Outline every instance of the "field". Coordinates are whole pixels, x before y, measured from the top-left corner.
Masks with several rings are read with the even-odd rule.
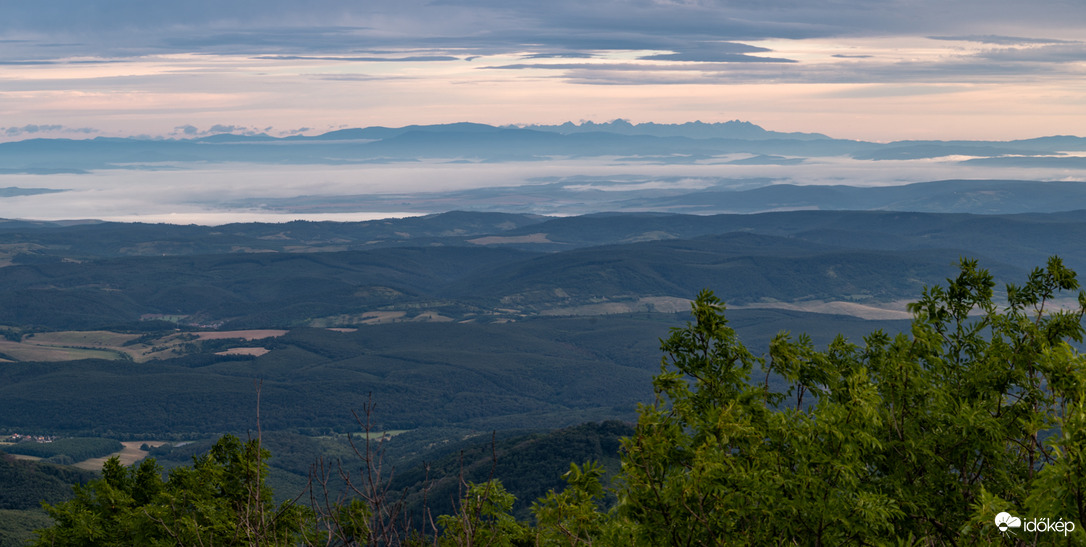
[[[282,336],[289,331],[277,329],[255,329],[253,330],[230,331],[200,332],[196,334],[198,340],[213,340],[234,339],[253,340],[277,337]]]
[[[234,355],[259,356],[267,354],[270,350],[260,347],[239,347],[235,348],[231,348],[225,351],[215,352],[215,355],[223,355],[225,356]]]
[[[139,362],[183,354],[178,348],[184,341],[181,335],[171,335],[155,340],[153,344],[141,343],[132,343],[139,335],[100,330],[90,331],[68,331],[33,333],[24,336],[21,342],[6,340],[0,341],[0,352],[16,361],[47,361],[52,362],[85,359],[130,360]]]
[[[76,360],[83,359],[120,359],[128,353],[117,349],[65,346],[34,342],[15,342],[7,340],[0,340],[0,353],[7,357],[9,361],[40,361],[47,362]]]
[[[30,334],[25,337],[24,341],[35,345],[65,347],[86,347],[104,349],[109,349],[123,346],[127,342],[139,336],[132,334],[125,334],[107,331],[70,331],[66,332],[49,332]]]
[[[164,441],[125,441],[121,443],[125,446],[121,451],[102,457],[88,459],[75,464],[75,467],[86,470],[93,471],[100,471],[105,461],[114,456],[118,457],[122,465],[129,466],[140,461],[148,456],[148,452],[139,448],[145,444],[152,447],[160,446],[167,443]]]
[[[28,334],[19,342],[8,340],[0,340],[0,356],[4,356],[6,361],[59,362],[86,359],[125,360],[137,362],[173,358],[199,350],[191,343],[195,341],[241,340],[248,341],[279,337],[289,332],[281,329],[257,329],[249,330],[202,332],[192,333],[180,332],[142,339],[139,335],[102,330],[45,332]],[[224,349],[216,353],[223,355],[261,355],[268,351],[263,348],[241,347]]]

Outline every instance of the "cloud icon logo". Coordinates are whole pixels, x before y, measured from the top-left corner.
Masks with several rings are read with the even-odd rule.
[[[1001,532],[1006,532],[1011,528],[1020,528],[1022,525],[1021,519],[1006,512],[1002,512],[995,516],[995,523]]]

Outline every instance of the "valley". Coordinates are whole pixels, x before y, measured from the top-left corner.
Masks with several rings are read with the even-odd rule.
[[[1000,283],[1021,278],[1054,251],[1071,267],[1086,271],[1086,213],[983,215],[862,211],[799,211],[750,215],[603,214],[564,218],[464,212],[356,223],[239,224],[213,227],[104,223],[65,225],[0,222],[0,236],[21,245],[0,272],[0,356],[6,361],[0,371],[0,429],[111,436],[121,439],[198,436],[252,428],[255,409],[254,379],[263,381],[262,418],[264,429],[316,433],[352,428],[351,409],[370,393],[382,404],[381,422],[393,430],[449,427],[465,431],[566,426],[592,420],[631,419],[636,403],[651,396],[649,379],[659,364],[658,340],[685,320],[691,298],[708,287],[728,303],[730,319],[747,342],[762,350],[777,331],[806,332],[825,344],[840,332],[856,343],[876,328],[896,333],[911,317],[904,307],[924,289],[954,274],[960,257],[975,257]],[[333,242],[344,250],[318,250]]]
[[[974,257],[997,278],[997,299],[1003,282],[1018,280],[1057,251],[1068,266],[1086,272],[1086,212],[981,215],[874,211],[798,211],[740,215],[616,213],[566,217],[461,212],[359,223],[295,222],[282,225],[242,224],[209,227],[111,223],[0,223],[9,265],[0,268],[0,432],[30,432],[83,440],[76,451],[40,457],[42,461],[96,469],[109,454],[121,453],[129,463],[150,455],[166,467],[186,465],[224,432],[249,437],[259,430],[272,453],[270,482],[282,496],[304,489],[311,463],[321,456],[352,457],[346,434],[365,433],[354,414],[372,403],[371,424],[390,464],[404,473],[397,487],[420,492],[419,465],[437,460],[450,473],[458,450],[473,454],[467,473],[481,481],[489,471],[487,445],[495,441],[506,459],[542,461],[530,479],[503,465],[498,468],[526,501],[553,487],[572,456],[597,457],[617,470],[610,448],[637,417],[638,404],[653,399],[652,378],[660,369],[660,340],[689,319],[689,304],[701,289],[710,288],[727,302],[730,325],[757,356],[767,355],[769,341],[780,332],[808,335],[821,348],[840,335],[857,345],[873,330],[893,335],[909,328],[908,302],[956,272],[961,257]],[[92,457],[84,455],[94,439],[124,445],[102,445]],[[782,378],[764,378],[775,389],[785,389]],[[545,457],[537,442],[563,456]]]

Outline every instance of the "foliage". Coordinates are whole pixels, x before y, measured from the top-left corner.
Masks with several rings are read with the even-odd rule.
[[[5,509],[19,510],[40,508],[40,504],[43,500],[52,503],[63,501],[71,496],[71,485],[85,483],[94,477],[93,472],[46,463],[16,459],[0,452],[0,510]]]
[[[1054,257],[1022,286],[1007,286],[1008,307],[1000,313],[993,301],[993,278],[972,261],[962,261],[960,275],[943,287],[930,287],[911,308],[915,315],[911,336],[872,333],[861,348],[839,338],[819,352],[805,336],[794,339],[784,332],[772,342],[768,362],[751,356],[727,325],[723,305],[711,292],[703,292],[693,305],[694,322],[674,331],[662,345],[668,356],[656,381],[657,402],[642,408],[637,433],[625,445],[621,516],[635,526],[639,539],[648,544],[711,544],[721,541],[752,544],[869,544],[897,540],[928,543],[996,541],[995,514],[1005,511],[1024,517],[1074,520],[1080,526],[1070,539],[1083,542],[1083,470],[1086,380],[1084,361],[1066,342],[1082,340],[1086,296],[1080,293],[1075,308],[1053,310],[1053,297],[1078,288],[1075,274]],[[748,382],[753,364],[761,362],[767,374],[784,376],[789,386],[784,392]]]
[[[635,545],[634,529],[626,520],[616,518],[616,508],[606,513],[600,510],[605,495],[601,480],[604,470],[597,462],[587,462],[582,466],[571,463],[568,472],[562,476],[568,486],[560,492],[551,491],[533,504],[532,511],[536,521],[535,533],[537,545],[556,545],[565,546],[590,545],[597,542],[604,545]]]
[[[1062,296],[1079,288],[1075,273],[1054,256],[1020,285],[1008,285],[1003,309],[994,302],[994,279],[974,261],[962,260],[958,276],[926,290],[910,309],[915,316],[908,334],[870,333],[858,346],[839,336],[820,351],[808,336],[781,333],[772,340],[767,357],[758,357],[740,342],[718,297],[704,290],[692,304],[693,320],[660,342],[665,355],[653,385],[656,401],[640,406],[635,432],[623,441],[616,504],[607,508],[600,464],[570,465],[564,491],[552,491],[532,504],[533,527],[513,518],[514,497],[497,478],[471,483],[460,473],[461,494],[455,511],[430,521],[435,545],[811,545],[1055,544],[1086,545],[1086,361],[1069,342],[1082,343],[1086,294],[1079,292],[1073,305]],[[78,489],[75,500],[48,508],[57,525],[40,533],[40,543],[219,543],[376,544],[429,543],[423,535],[412,536],[382,466],[380,449],[370,450],[372,401],[366,408],[364,449],[355,449],[364,466],[356,479],[336,467],[356,496],[335,498],[328,471],[318,474],[326,497],[309,512],[289,503],[271,508],[263,481],[265,454],[259,445],[226,437],[190,468],[177,468],[163,482],[153,460],[127,471],[111,459],[100,480]],[[997,528],[996,515],[1005,512],[1021,518],[1073,522],[1076,529],[1068,534]],[[756,365],[763,374],[752,380]]]
[[[67,502],[45,506],[56,525],[39,532],[37,545],[252,545],[256,544],[293,545],[302,537],[306,512],[292,502],[273,506],[270,491],[264,483],[268,453],[255,440],[243,443],[235,437],[225,435],[207,453],[195,458],[191,467],[181,467],[171,470],[166,480],[162,480],[162,470],[152,458],[130,468],[123,467],[115,457],[103,464],[103,478],[75,488],[75,497]]]
[[[516,498],[506,491],[499,480],[494,479],[482,484],[469,483],[456,514],[438,516],[438,523],[443,532],[439,540],[439,545],[494,545],[498,547],[507,547],[531,544],[530,531],[509,514]]]
[[[742,345],[725,317],[723,302],[705,290],[692,305],[694,320],[661,342],[666,357],[655,381],[656,402],[641,407],[636,433],[624,442],[617,506],[605,512],[600,506],[599,468],[591,464],[570,467],[564,492],[548,494],[534,505],[536,543],[552,545],[755,545],[992,544],[1006,537],[1012,544],[1086,544],[1084,501],[1086,497],[1086,362],[1067,342],[1082,342],[1086,295],[1079,293],[1074,306],[1057,308],[1053,299],[1079,288],[1074,273],[1053,256],[1044,269],[1033,270],[1025,284],[1007,286],[1007,305],[1002,311],[993,303],[993,278],[973,261],[962,260],[960,274],[944,287],[931,287],[911,309],[915,316],[910,335],[869,334],[861,348],[839,337],[820,352],[806,336],[777,335],[766,358],[756,357]],[[1027,521],[1041,519],[1076,523],[1069,535],[1021,528],[1000,532],[995,516],[1003,511]],[[768,379],[775,374],[785,380],[785,389],[775,389]],[[755,364],[762,368],[765,380],[750,380]]]
[[[43,510],[18,510],[0,509],[0,547],[22,547],[35,537],[33,531],[50,525],[51,521]]]
[[[620,439],[633,433],[633,427],[625,422],[609,421],[600,423],[588,423],[549,432],[513,435],[503,438],[499,433],[494,440],[482,441],[477,437],[461,443],[451,443],[444,457],[439,450],[430,450],[424,462],[397,466],[397,472],[389,483],[393,491],[407,491],[407,510],[413,515],[422,515],[424,507],[433,514],[452,514],[457,510],[462,480],[481,484],[493,478],[500,479],[504,488],[517,497],[510,514],[521,520],[530,519],[532,502],[554,489],[561,490],[564,483],[560,476],[569,469],[570,461],[596,461],[605,470],[602,479],[607,486],[620,467],[618,452]],[[390,450],[399,441],[398,437],[388,444]]]
[[[84,483],[94,478],[94,473],[74,468],[60,466],[47,463],[16,459],[0,452],[0,547],[24,545],[33,537],[32,531],[51,525],[51,521],[41,506],[42,501],[50,503],[59,503],[72,497],[72,485]]]
[[[641,408],[636,433],[624,442],[617,506],[601,509],[600,469],[597,465],[571,466],[565,491],[549,494],[533,505],[535,543],[554,545],[715,545],[723,543],[748,545],[983,544],[999,542],[1002,533],[1013,543],[1085,544],[1086,362],[1068,342],[1082,342],[1086,295],[1079,293],[1073,306],[1058,308],[1053,300],[1078,288],[1075,274],[1054,256],[1043,269],[1034,269],[1024,286],[1008,285],[1005,309],[993,303],[993,278],[973,261],[962,260],[960,274],[944,287],[931,287],[911,309],[915,316],[910,335],[869,334],[861,348],[839,337],[820,352],[807,336],[777,335],[766,358],[756,357],[742,345],[725,317],[723,302],[705,290],[692,305],[694,320],[661,342],[666,357],[654,384],[658,400]],[[1005,511],[1024,520],[1044,519],[1077,523],[1069,535],[1025,529],[1000,532],[994,517]],[[446,533],[463,531],[464,514],[480,510],[462,505],[456,517],[442,517]],[[496,542],[519,542],[522,530],[510,527]],[[501,530],[501,515],[490,513],[490,531]],[[750,380],[755,364],[763,368],[764,381]],[[769,377],[783,377],[784,389],[775,389]]]

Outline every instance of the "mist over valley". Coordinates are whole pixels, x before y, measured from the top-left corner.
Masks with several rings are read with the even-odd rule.
[[[336,131],[308,138],[223,134],[187,139],[93,138],[84,140],[38,139],[0,143],[0,217],[48,220],[84,219],[209,224],[300,219],[360,220],[461,210],[567,215],[612,211],[712,214],[804,209],[863,209],[991,213],[1059,211],[1070,207],[1066,198],[1080,198],[1071,182],[1083,179],[1085,140],[1077,137],[1052,137],[1003,142],[934,141],[877,143],[829,138],[821,134],[771,132],[748,122],[667,124],[631,124],[623,121],[549,126],[501,127],[468,123]],[[1046,181],[1023,186],[1020,181]]]

